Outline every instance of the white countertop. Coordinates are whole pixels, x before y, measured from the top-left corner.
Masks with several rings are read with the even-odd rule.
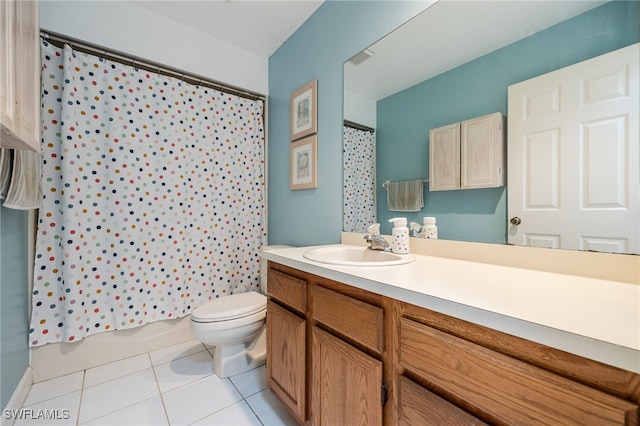
[[[277,248],[264,251],[262,255],[266,259],[399,300],[469,321],[628,370],[640,373],[640,285],[466,261],[414,254],[416,261],[408,264],[383,267],[340,266],[310,261],[302,256],[306,251],[319,246],[309,247]]]

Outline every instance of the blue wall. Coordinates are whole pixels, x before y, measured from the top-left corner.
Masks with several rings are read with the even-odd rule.
[[[334,243],[339,242],[342,228],[342,130],[343,108],[343,63],[370,44],[393,30],[428,5],[424,2],[392,1],[329,1],[324,3],[269,59],[268,148],[268,232],[270,244],[310,245]],[[291,93],[313,79],[318,79],[318,189],[289,191],[289,102]]]
[[[640,41],[640,10],[638,2],[615,2],[604,5],[412,87],[377,102],[377,182],[427,178],[429,173],[429,129],[496,112],[507,115],[507,89],[509,85],[621,48]],[[507,213],[506,188],[429,192],[425,184],[425,207],[422,212],[399,214],[421,224],[423,216],[436,216],[440,239],[505,243],[507,239]],[[387,219],[397,216],[398,212],[388,211],[384,189],[378,184],[377,193],[377,210],[382,232],[389,234],[392,228]]]
[[[422,2],[387,1],[337,1],[327,0],[269,59],[268,191],[269,197],[269,244],[313,245],[339,242],[342,225],[342,73],[344,62],[394,29],[428,5]],[[395,161],[403,166],[392,170],[379,169],[379,178],[392,180],[428,176],[428,151],[427,138],[429,128],[496,111],[506,112],[506,89],[507,85],[610,50],[612,37],[606,33],[613,27],[621,40],[638,40],[638,2],[618,2],[605,6],[609,11],[589,23],[589,27],[575,30],[564,43],[550,42],[552,31],[541,33],[539,38],[521,42],[529,49],[527,53],[499,52],[501,64],[487,62],[482,58],[473,63],[433,80],[450,88],[466,77],[465,94],[462,101],[449,93],[432,86],[428,95],[450,100],[448,107],[464,105],[464,109],[453,111],[438,105],[443,111],[431,110],[428,125],[423,115],[420,128],[406,129],[418,145],[408,145],[403,156]],[[418,215],[420,219],[428,213],[437,216],[440,235],[453,239],[462,239],[475,229],[493,229],[489,236],[483,235],[478,240],[504,242],[506,229],[506,197],[504,189],[481,189],[470,191],[453,191],[427,196],[425,212]],[[318,189],[289,191],[289,97],[291,92],[313,79],[318,79]],[[473,224],[466,226],[448,224],[455,216],[472,217]],[[475,84],[477,72],[494,77],[480,84]],[[535,64],[531,63],[530,57],[543,55],[547,58]],[[387,213],[386,205],[378,211],[381,223]],[[384,138],[384,128],[379,124],[378,138]],[[390,226],[384,223],[382,232],[390,234]],[[488,101],[488,96],[499,96],[499,100]],[[384,193],[377,193],[378,199],[386,200]],[[459,202],[460,195],[467,197],[464,203]],[[378,151],[378,159],[388,154]]]
[[[8,209],[2,207],[0,211],[0,360],[0,407],[5,408],[29,364],[28,333],[29,329],[28,294],[28,268],[27,264],[28,248],[27,242],[28,212]]]

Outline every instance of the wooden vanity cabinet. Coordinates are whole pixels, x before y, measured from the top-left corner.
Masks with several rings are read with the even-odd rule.
[[[439,426],[443,425],[452,426],[466,426],[473,425],[478,426],[487,424],[420,385],[404,376],[399,376],[398,381],[398,419],[397,424],[400,426],[412,426],[416,425],[427,426]]]
[[[640,375],[462,320],[274,263],[269,262],[267,337],[268,344],[267,369],[269,387],[302,424],[323,425],[527,425],[640,425]]]
[[[504,425],[521,424],[606,425],[639,425],[640,375],[602,364],[542,345],[408,304],[400,304],[398,373],[400,390],[398,414],[399,424],[407,424],[403,419],[417,411],[416,407],[432,405],[435,418],[458,419],[464,417],[463,424],[484,424]]]
[[[383,383],[382,362],[366,354],[333,335],[314,325],[312,333],[312,375],[311,386],[312,404],[311,425],[352,425],[369,426],[382,425],[383,407],[381,399],[381,384]]]
[[[313,425],[349,425],[374,426],[383,424],[383,401],[382,390],[384,386],[382,357],[384,346],[383,317],[383,308],[339,292],[340,290],[354,293],[354,288],[342,287],[337,283],[320,279],[315,281],[311,288],[311,316],[313,320],[312,341],[311,420]],[[323,285],[332,286],[331,290]],[[359,294],[365,297],[365,291]]]
[[[384,315],[380,296],[310,274],[270,262],[268,272],[267,341],[267,385],[301,424],[372,426],[383,424],[383,389]]]
[[[267,384],[276,397],[280,400],[300,424],[307,420],[307,354],[306,297],[307,285],[305,280],[269,267],[268,273],[267,328]]]

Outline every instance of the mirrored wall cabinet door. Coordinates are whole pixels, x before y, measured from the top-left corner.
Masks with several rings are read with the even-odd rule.
[[[430,130],[430,144],[429,191],[483,188],[492,188],[504,186],[505,182],[504,174],[505,168],[505,117],[499,112]]]
[[[429,190],[434,191],[453,190],[460,189],[460,123],[455,123],[430,130],[429,162]]]

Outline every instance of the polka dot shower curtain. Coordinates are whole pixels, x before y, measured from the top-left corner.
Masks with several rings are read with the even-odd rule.
[[[266,241],[265,214],[263,102],[250,100],[117,63],[42,42],[43,75],[43,200],[39,215],[30,338],[32,347],[57,341],[72,342],[98,332],[135,327],[151,322],[184,316],[206,301],[228,294],[256,290],[259,285],[259,248]]]
[[[343,200],[343,230],[347,232],[353,232],[366,233],[369,225],[376,222],[375,179],[375,132],[355,128],[345,125],[343,129],[343,171],[344,175]]]

